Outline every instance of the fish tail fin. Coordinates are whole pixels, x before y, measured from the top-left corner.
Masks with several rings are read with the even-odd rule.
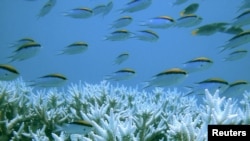
[[[107,41],[108,40],[108,36],[106,36],[101,39],[103,41]]]
[[[186,93],[182,96],[188,96],[194,93],[194,91],[190,91]]]
[[[126,11],[122,8],[123,9],[118,9],[114,12],[121,14],[124,14],[125,12]]]
[[[8,59],[8,63],[12,63],[12,62],[16,61],[15,57],[13,56],[8,56],[7,59]]]
[[[55,54],[57,55],[61,55],[65,53],[63,51],[59,51]]]
[[[188,96],[194,93],[193,87],[191,86],[186,86],[183,88],[187,89],[187,93],[186,93],[182,96]]]
[[[109,24],[108,29],[109,30],[114,29],[112,28],[116,28],[111,24]]]
[[[223,63],[224,62],[229,61],[228,58],[222,58]]]
[[[61,15],[65,17],[70,17],[70,13],[67,11],[63,11],[65,12],[61,12]]]
[[[36,86],[35,85],[35,84],[34,80],[28,80],[30,81],[26,81],[27,86],[32,87]]]
[[[112,75],[110,74],[106,75],[105,75],[103,79],[105,80],[112,81]]]
[[[218,51],[219,54],[223,52],[227,49],[225,46],[219,46],[221,47],[217,47],[219,48],[219,53]]]
[[[54,128],[53,132],[61,132],[62,131],[62,127],[56,124],[55,125],[55,130]]]
[[[142,21],[138,23],[140,24],[138,25],[143,26],[147,26],[147,23],[144,21]]]
[[[151,87],[150,83],[146,81],[147,82],[142,82],[141,85],[142,85],[142,89],[146,89],[150,87]]]

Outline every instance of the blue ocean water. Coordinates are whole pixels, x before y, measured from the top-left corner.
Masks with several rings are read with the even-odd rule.
[[[44,75],[51,73],[60,73],[65,75],[68,79],[66,86],[72,83],[76,83],[80,81],[90,83],[98,83],[103,80],[106,76],[122,68],[132,68],[136,71],[136,75],[132,79],[111,83],[142,88],[141,84],[146,81],[150,80],[152,76],[167,69],[178,67],[183,63],[191,59],[198,57],[206,57],[211,58],[214,62],[212,67],[203,71],[190,74],[183,82],[166,88],[173,88],[177,87],[182,88],[211,77],[219,77],[231,82],[238,80],[243,80],[250,81],[249,55],[240,60],[227,62],[222,61],[228,52],[219,53],[218,47],[224,45],[226,41],[233,37],[233,34],[218,33],[208,36],[194,36],[190,33],[199,26],[216,22],[230,22],[242,12],[237,12],[240,6],[242,1],[230,0],[190,0],[183,4],[179,5],[171,5],[175,0],[156,0],[146,9],[131,13],[120,13],[119,10],[123,8],[129,1],[123,1],[113,0],[114,5],[110,13],[103,17],[99,15],[84,19],[75,19],[62,15],[67,11],[77,7],[84,7],[93,8],[98,5],[107,4],[111,0],[91,0],[57,1],[55,5],[48,14],[43,17],[38,18],[38,14],[42,6],[48,1],[40,0],[29,1],[23,0],[1,0],[0,5],[0,15],[1,19],[0,30],[0,64],[8,64],[8,58],[12,53],[13,49],[10,45],[21,38],[28,37],[33,38],[42,45],[42,49],[36,56],[26,60],[20,61],[16,61],[9,63],[17,69],[20,73],[22,78],[26,81],[32,80]],[[131,16],[134,20],[130,25],[124,28],[134,32],[141,30],[151,29],[143,26],[139,26],[140,22],[153,17],[166,15],[176,19],[180,17],[180,12],[190,4],[196,2],[200,4],[196,14],[203,18],[202,23],[194,27],[184,28],[171,27],[164,29],[153,29],[159,36],[159,41],[153,42],[141,41],[133,38],[122,41],[115,41],[103,40],[105,36],[109,35],[114,29],[108,28],[113,21],[122,16]],[[76,41],[83,41],[88,43],[89,47],[87,51],[83,53],[74,55],[57,55],[58,51]],[[115,59],[121,52],[127,52],[131,55],[125,62],[119,65],[113,65]],[[248,49],[249,43],[240,48]],[[243,30],[248,30],[250,26],[246,26]]]

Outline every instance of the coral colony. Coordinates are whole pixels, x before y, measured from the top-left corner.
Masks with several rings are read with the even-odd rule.
[[[206,89],[202,104],[197,104],[195,97],[185,96],[176,90],[164,90],[160,88],[156,88],[151,92],[140,91],[122,86],[116,86],[112,85],[106,81],[103,81],[99,84],[95,84],[82,83],[70,85],[67,89],[60,92],[58,89],[39,90],[35,90],[28,86],[20,79],[13,81],[0,81],[0,140],[3,141],[31,141],[50,141],[48,140],[63,141],[67,140],[76,141],[157,141],[202,141],[207,140],[207,124],[214,124],[219,125],[228,124],[239,125],[250,124],[250,93],[245,91],[243,99],[237,100],[232,98],[220,97],[219,90],[212,94]]]

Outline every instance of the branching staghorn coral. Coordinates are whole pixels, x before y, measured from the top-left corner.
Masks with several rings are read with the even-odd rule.
[[[231,98],[227,99],[224,97],[220,98],[219,95],[219,90],[216,91],[214,95],[211,95],[207,89],[205,90],[205,94],[206,98],[204,100],[206,106],[202,108],[207,111],[203,114],[204,121],[207,121],[207,124],[239,124],[240,122],[239,114],[238,114],[240,109],[239,109],[237,105]]]
[[[249,126],[250,122],[250,92],[245,92],[244,95],[244,99],[241,100],[240,103],[242,107],[239,112],[240,117],[241,121],[241,124],[248,124]]]
[[[56,89],[39,90],[36,91],[28,86],[21,80],[6,82],[0,81],[0,141],[18,140],[27,141],[31,140],[38,141],[46,141],[50,140],[61,141],[67,140],[74,141],[78,140],[87,141],[153,141],[163,141],[167,140],[188,141],[206,141],[207,129],[207,124],[250,124],[250,98],[249,93],[245,92],[244,97],[239,103],[233,98],[227,99],[219,96],[219,90],[214,94],[210,94],[208,90],[205,91],[204,101],[201,105],[197,105],[195,97],[184,97],[181,93],[176,90],[166,90],[159,88],[155,88],[152,92],[140,91],[122,86],[116,86],[112,85],[106,81],[94,85],[86,83],[73,84],[64,90],[60,91]],[[85,120],[91,123],[94,127],[92,131],[85,135],[73,134],[66,134],[62,131],[58,131],[56,127],[77,120]]]

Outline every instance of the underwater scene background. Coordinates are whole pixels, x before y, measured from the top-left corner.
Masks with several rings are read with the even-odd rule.
[[[249,89],[250,73],[249,50],[250,34],[249,30],[250,20],[250,3],[246,0],[140,0],[133,1],[125,0],[78,0],[70,1],[48,0],[0,0],[0,29],[1,33],[0,42],[0,140],[120,140],[124,141],[137,140],[191,140],[206,140],[206,124],[249,124],[250,119],[249,102]],[[72,131],[67,128],[76,123],[81,126],[73,127],[85,132]]]

